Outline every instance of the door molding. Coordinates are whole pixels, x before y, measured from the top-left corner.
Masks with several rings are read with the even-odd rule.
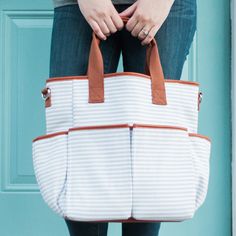
[[[236,23],[236,0],[231,0],[231,28],[232,32],[231,37],[231,67],[231,97],[232,125],[232,161],[231,165],[232,171],[232,219],[232,236],[236,236],[236,108],[235,110],[236,102],[236,81],[235,83],[236,75],[236,46],[235,42],[234,42],[236,38],[236,29],[235,31]]]

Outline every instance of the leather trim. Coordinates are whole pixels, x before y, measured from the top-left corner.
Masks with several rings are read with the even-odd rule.
[[[91,126],[75,127],[69,129],[69,132],[72,131],[84,130],[99,129],[103,129],[118,128],[128,128],[131,126],[128,124],[117,124],[113,125],[105,125]]]
[[[153,125],[149,124],[151,125],[147,124],[135,124],[134,123],[133,128],[151,128],[166,129],[172,129],[179,130],[188,131],[188,129],[183,127],[174,126],[166,125]]]
[[[100,222],[118,222],[122,223],[121,222],[125,223],[146,222],[181,222],[184,220],[139,220],[132,217],[127,218],[129,219],[123,219],[109,220],[105,220],[89,221],[91,222],[95,222],[93,223]],[[75,221],[78,220],[72,217],[69,217],[65,216],[62,218],[69,220]]]
[[[188,129],[184,127],[175,126],[165,125],[158,125],[144,124],[140,124],[134,123],[133,125],[131,124],[123,124],[105,125],[91,126],[75,127],[71,128],[66,131],[62,131],[44,135],[39,136],[33,139],[32,143],[33,142],[43,139],[50,138],[55,136],[68,134],[68,132],[73,131],[83,130],[100,129],[119,128],[151,128],[168,129],[172,129],[179,130],[188,131]],[[188,135],[192,137],[196,137],[205,139],[210,142],[211,142],[211,139],[207,136],[195,133],[188,133]]]
[[[211,142],[211,139],[207,136],[195,133],[189,133],[189,136],[194,137],[203,138],[201,139],[205,139],[210,142]]]
[[[141,74],[143,73],[133,72],[117,72],[115,73],[110,73],[104,74],[104,78],[107,79],[117,76],[127,76],[132,75],[130,76],[135,76],[148,79],[152,79],[151,78],[149,75]],[[87,80],[88,78],[88,76],[86,75],[81,75],[79,76],[72,76],[54,77],[48,78],[46,81],[46,83],[57,82],[64,81],[69,80],[67,81],[74,80]],[[175,83],[186,84],[195,86],[199,86],[199,83],[194,81],[175,80],[173,80],[175,79],[165,79],[165,82],[170,83]]]
[[[39,136],[33,139],[32,142],[33,142],[44,139],[54,137],[59,135],[63,135],[68,134],[68,131],[61,131],[59,132],[53,133]]]
[[[34,139],[33,138],[33,142],[43,139],[49,138],[60,135],[68,134],[68,132],[82,130],[102,129],[121,128],[154,128],[169,129],[173,129],[187,131],[187,128],[175,126],[163,125],[158,125],[140,124],[115,124],[113,125],[105,125],[89,126],[75,127],[71,128],[66,131],[62,131],[44,135],[39,136]]]

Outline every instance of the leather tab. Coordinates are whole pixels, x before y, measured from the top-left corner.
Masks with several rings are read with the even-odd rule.
[[[51,106],[52,105],[51,100],[51,96],[50,89],[46,87],[47,88],[43,88],[41,91],[42,97],[44,99],[45,105],[46,108]]]
[[[49,98],[45,100],[45,107],[51,107],[52,103],[51,105],[51,97],[49,97]]]

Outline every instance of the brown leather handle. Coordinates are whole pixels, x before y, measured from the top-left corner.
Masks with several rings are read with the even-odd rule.
[[[99,103],[104,102],[104,68],[102,55],[101,51],[99,47],[100,40],[93,31],[92,36],[92,41],[90,49],[88,67],[87,73],[89,85],[89,103]],[[157,45],[155,38],[147,45],[146,54],[146,61],[145,68],[146,74],[150,75],[151,79],[152,99],[153,104],[163,105],[167,105],[166,96],[164,75],[163,73],[159,55]],[[127,17],[122,17],[123,22],[126,23],[129,18]]]

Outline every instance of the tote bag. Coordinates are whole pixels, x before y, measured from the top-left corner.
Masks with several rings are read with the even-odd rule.
[[[34,169],[40,192],[45,202],[55,213],[64,218],[78,221],[115,222],[137,222],[180,221],[191,219],[197,210],[203,203],[206,197],[209,179],[209,167],[211,144],[210,137],[197,133],[201,93],[199,89],[199,83],[190,81],[164,79],[157,46],[155,39],[147,46],[146,55],[145,74],[134,72],[103,73],[103,60],[99,45],[100,41],[93,31],[89,57],[87,75],[55,77],[48,78],[44,87],[41,92],[45,102],[46,126],[46,134],[34,138],[32,142],[32,152]],[[129,19],[123,17],[124,23]]]

